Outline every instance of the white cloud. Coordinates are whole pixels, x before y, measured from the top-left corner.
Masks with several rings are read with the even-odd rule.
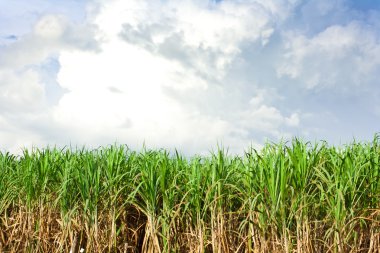
[[[371,82],[374,75],[378,70],[380,66],[380,48],[379,39],[374,30],[359,22],[354,21],[345,26],[338,25],[330,26],[323,31],[309,38],[296,32],[290,32],[286,35],[287,41],[287,51],[284,55],[283,61],[280,65],[277,70],[279,77],[287,76],[300,81],[305,84],[307,88],[324,88],[347,89]]]
[[[17,72],[7,69],[1,70],[0,68],[0,87],[1,91],[0,96],[0,110],[4,112],[11,113],[15,112],[20,113],[29,113],[34,112],[44,106],[45,96],[45,92],[43,84],[40,82],[38,74],[34,71],[29,69],[29,70]]]
[[[297,126],[299,120],[297,114],[286,118],[276,107],[266,105],[259,101],[257,108],[247,101],[239,107],[241,95],[232,96],[228,93],[234,87],[224,79],[234,61],[240,55],[242,43],[267,43],[273,32],[275,21],[283,10],[258,1],[235,3],[229,1],[210,5],[204,2],[186,1],[180,4],[174,0],[166,3],[139,1],[114,1],[102,4],[98,14],[94,17],[102,42],[100,52],[62,51],[59,58],[61,67],[58,76],[58,83],[68,91],[54,109],[54,118],[59,124],[83,133],[83,138],[88,139],[96,135],[108,140],[112,139],[137,145],[145,141],[148,145],[172,147],[178,147],[187,152],[202,152],[216,145],[217,141],[224,142],[234,150],[240,150],[253,140],[250,132],[257,130],[266,132],[275,131],[283,125],[290,126]],[[244,120],[236,122],[236,115],[244,116]],[[228,106],[238,110],[229,110]],[[225,105],[225,99],[230,100]]]
[[[61,50],[96,50],[96,42],[93,37],[94,33],[94,27],[86,25],[75,25],[62,16],[46,15],[41,17],[34,26],[33,31],[0,48],[0,114],[2,125],[0,132],[3,146],[9,148],[10,150],[19,152],[21,148],[47,144],[50,141],[54,142],[57,139],[49,140],[46,136],[50,134],[44,131],[47,129],[41,129],[39,125],[44,124],[53,128],[56,127],[51,121],[51,109],[49,106],[47,95],[48,86],[52,84],[43,79],[42,70],[45,61],[49,58],[59,54]],[[48,130],[54,132],[54,129]]]
[[[19,68],[34,64],[39,64],[47,58],[58,54],[62,50],[75,50],[75,49],[96,51],[98,48],[95,35],[96,30],[94,25],[75,24],[71,22],[63,16],[55,15],[45,15],[40,18],[35,25],[32,33],[24,35],[18,40],[6,46],[5,50],[0,50],[0,66],[16,69]]]
[[[288,135],[287,130],[289,128],[297,128],[300,123],[300,117],[299,112],[293,112],[291,115],[287,116],[276,107],[270,104],[272,99],[277,96],[272,92],[271,94],[266,90],[257,90],[257,95],[253,97],[249,100],[249,107],[239,113],[238,117],[239,119],[238,124],[238,128],[245,129],[246,133],[251,133],[255,131],[255,130],[263,133],[267,136],[278,138],[280,138],[284,135]]]
[[[188,154],[206,153],[219,142],[229,147],[231,152],[240,152],[251,144],[257,147],[266,139],[287,138],[298,132],[308,137],[327,132],[326,127],[334,118],[336,125],[346,123],[337,105],[327,103],[324,96],[332,91],[340,95],[342,89],[352,95],[352,89],[373,88],[371,94],[379,94],[375,87],[378,74],[380,54],[378,32],[363,21],[337,22],[346,11],[344,1],[256,0],[223,1],[219,2],[195,0],[175,1],[122,0],[98,1],[89,4],[86,23],[74,23],[66,16],[49,14],[39,17],[31,32],[0,47],[0,136],[5,146],[13,150],[26,145],[86,145],[93,147],[117,141],[138,149],[144,142],[150,147],[175,147]],[[58,72],[46,79],[42,73],[44,61],[56,57],[59,67]],[[65,93],[53,103],[47,98],[54,78]],[[311,14],[315,10],[315,18],[302,18],[302,25],[294,25],[295,15]],[[321,24],[309,23],[323,16],[324,20]],[[339,12],[339,19],[334,16],[335,10]],[[324,115],[329,115],[327,120],[321,120]]]
[[[63,34],[65,29],[66,23],[62,18],[52,15],[47,15],[49,16],[45,16],[38,21],[34,28],[34,32],[36,35],[48,40],[53,39],[59,39]]]

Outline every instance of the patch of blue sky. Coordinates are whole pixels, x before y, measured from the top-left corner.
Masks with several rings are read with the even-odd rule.
[[[300,3],[295,10],[293,15],[283,24],[282,30],[292,29],[290,30],[300,31],[307,36],[311,37],[323,31],[327,28],[336,25],[341,26],[345,26],[355,21],[366,23],[374,22],[369,19],[374,19],[374,15],[378,17],[374,20],[380,20],[380,0],[359,0],[331,1],[310,0],[301,2]]]
[[[370,10],[380,10],[380,1],[378,0],[350,0],[347,2],[350,7],[357,10],[367,11]]]
[[[41,80],[43,80],[45,85],[46,96],[50,105],[54,105],[58,103],[59,99],[61,98],[65,91],[59,85],[57,81],[57,75],[59,71],[60,67],[60,64],[58,58],[54,56],[48,58],[40,64],[41,65],[36,66],[36,69],[39,73]]]

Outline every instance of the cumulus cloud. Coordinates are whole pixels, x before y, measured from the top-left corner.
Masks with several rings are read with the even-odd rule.
[[[95,35],[95,27],[91,25],[76,24],[72,23],[66,18],[64,16],[54,15],[45,15],[40,18],[34,26],[32,33],[23,36],[13,43],[7,45],[4,49],[0,51],[0,66],[15,69],[34,64],[39,64],[47,58],[56,55],[62,50],[89,50],[96,51],[98,47]]]
[[[50,121],[51,109],[49,105],[50,98],[47,97],[49,86],[55,85],[50,82],[55,78],[47,77],[44,68],[47,60],[55,57],[63,50],[69,50],[96,51],[97,47],[97,43],[94,37],[95,26],[87,25],[76,25],[63,16],[57,15],[46,15],[41,17],[33,27],[33,29],[30,33],[13,40],[13,42],[4,44],[0,49],[0,113],[3,127],[1,131],[5,138],[2,138],[4,146],[12,150],[19,150],[24,146],[39,145],[43,145],[52,141],[46,138],[44,131],[40,131],[36,126],[41,123],[48,125],[53,126]],[[48,75],[53,75],[56,73],[48,73]],[[13,128],[5,127],[11,125]]]
[[[59,144],[76,144],[94,147],[117,141],[138,149],[145,142],[148,147],[178,148],[187,154],[204,153],[221,142],[233,152],[241,152],[251,144],[258,147],[267,139],[290,138],[294,134],[310,137],[320,136],[326,133],[341,133],[344,125],[350,125],[350,116],[358,114],[371,103],[379,102],[380,92],[376,86],[379,75],[379,35],[376,28],[376,14],[372,14],[371,21],[352,11],[344,0],[328,1],[275,0],[223,1],[203,1],[199,0],[173,1],[117,0],[99,1],[89,3],[86,22],[74,23],[62,15],[44,15],[35,23],[31,32],[3,45],[0,49],[0,109],[0,135],[8,146]],[[58,67],[49,79],[42,74],[43,65],[49,57],[56,59]],[[53,104],[48,98],[53,78],[63,93]],[[366,101],[353,95],[352,89],[363,97],[372,94]],[[13,145],[11,141],[18,132],[20,136]],[[333,121],[335,131],[327,131]],[[371,108],[373,116],[379,109]],[[351,115],[344,112],[349,107]],[[17,128],[10,128],[17,121]],[[354,99],[355,107],[349,104]],[[346,128],[346,134],[353,129]]]
[[[35,71],[31,70],[22,71],[18,72],[7,70],[0,70],[0,88],[2,92],[0,94],[0,109],[2,112],[11,113],[17,112],[18,113],[24,113],[33,112],[43,107],[45,99],[45,92],[43,84],[40,81],[38,75]]]
[[[122,25],[121,37],[128,42],[158,55],[172,60],[176,60],[185,67],[193,69],[202,75],[212,78],[222,79],[235,58],[241,53],[241,47],[243,43],[250,43],[258,41],[263,44],[267,43],[271,36],[277,21],[286,14],[284,2],[276,4],[270,1],[248,1],[232,3],[228,1],[217,4],[211,4],[206,1],[201,2],[191,1],[180,2],[170,1],[165,5],[160,7],[160,15],[153,15],[152,6],[142,5],[140,14],[131,20],[125,20]]]
[[[98,135],[108,140],[112,137],[120,141],[137,145],[144,142],[154,146],[178,147],[187,152],[201,152],[207,150],[218,142],[223,142],[234,150],[241,150],[250,143],[258,143],[251,133],[255,131],[263,132],[270,136],[278,137],[282,127],[297,127],[299,120],[298,114],[285,115],[277,108],[269,103],[269,93],[265,93],[266,100],[255,105],[246,100],[246,90],[235,91],[234,84],[229,82],[226,77],[235,61],[239,61],[243,44],[257,43],[263,46],[268,42],[278,22],[285,16],[289,3],[285,1],[279,4],[259,1],[210,3],[193,1],[186,1],[180,4],[175,1],[149,3],[144,1],[118,1],[114,0],[102,5],[94,19],[102,38],[101,50],[96,54],[89,52],[61,52],[59,60],[61,66],[58,78],[60,85],[68,91],[54,109],[54,119],[61,124],[73,129],[86,132],[84,136]],[[253,97],[260,90],[253,87],[249,88]]]
[[[308,89],[314,88],[333,87],[340,89],[350,88],[364,84],[370,83],[373,79],[380,66],[380,59],[379,61],[380,49],[379,39],[375,31],[358,22],[353,22],[345,26],[335,25],[327,28],[323,31],[310,38],[303,35],[292,32],[286,35],[288,41],[286,45],[287,51],[284,55],[283,63],[278,67],[277,72],[279,76],[287,76],[293,79],[300,79],[304,81]]]

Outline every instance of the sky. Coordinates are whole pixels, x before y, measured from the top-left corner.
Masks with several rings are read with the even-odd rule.
[[[229,152],[239,154],[251,147],[259,149],[267,142],[290,141],[294,136],[310,142],[325,140],[333,145],[341,145],[354,141],[371,141],[380,128],[380,1],[373,0],[108,0],[0,0],[0,150],[17,153],[26,148],[54,146],[75,146],[93,148],[116,143],[139,149],[144,145],[150,148],[177,149],[186,155],[206,154],[220,146],[228,148]]]

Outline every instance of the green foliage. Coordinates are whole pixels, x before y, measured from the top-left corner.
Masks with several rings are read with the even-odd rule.
[[[25,150],[21,156],[15,156],[8,153],[0,153],[0,226],[5,228],[8,216],[25,207],[29,213],[37,213],[44,209],[54,210],[62,219],[61,228],[75,229],[96,245],[110,250],[124,247],[126,231],[132,231],[131,217],[144,217],[136,221],[134,235],[143,239],[135,239],[135,246],[146,252],[177,252],[182,250],[202,252],[224,252],[235,251],[252,252],[256,249],[287,252],[295,251],[336,252],[346,252],[368,248],[372,239],[370,231],[377,232],[380,206],[380,154],[379,135],[370,143],[353,143],[340,148],[328,146],[325,142],[313,144],[294,139],[291,143],[267,144],[260,152],[252,148],[242,156],[230,156],[222,148],[208,157],[195,157],[188,159],[176,152],[172,154],[164,150],[144,150],[139,153],[130,150],[126,147],[115,145],[94,150],[47,149],[30,151]],[[100,241],[99,236],[105,224],[109,224],[111,231],[106,243]],[[2,241],[3,246],[12,242]],[[74,227],[74,221],[81,224]]]

